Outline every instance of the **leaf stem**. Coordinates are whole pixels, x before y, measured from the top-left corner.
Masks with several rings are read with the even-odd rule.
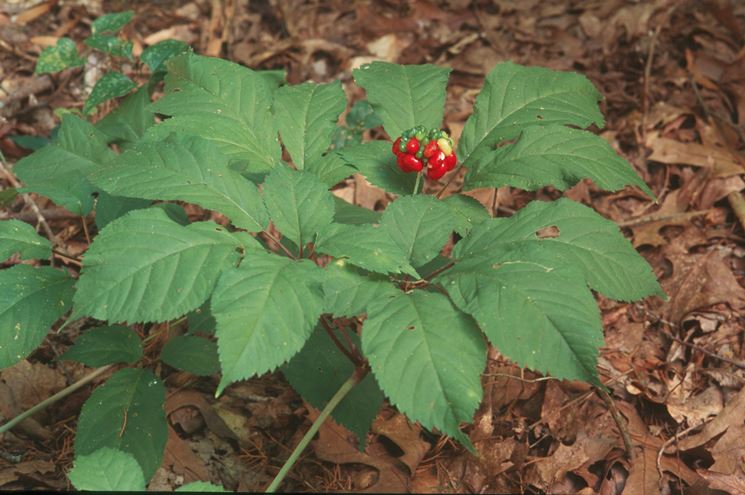
[[[359,363],[359,359],[353,354],[351,349],[347,349],[336,336],[333,328],[327,319],[325,315],[321,315],[320,321],[325,330],[336,346],[350,361],[356,365],[360,364]]]
[[[4,433],[14,427],[19,423],[36,413],[44,409],[48,406],[71,394],[84,386],[105,372],[113,367],[113,365],[106,365],[95,370],[71,385],[53,395],[20,414],[1,426],[0,427],[0,434]]]
[[[415,183],[413,193],[411,194],[416,195],[419,188],[420,182],[421,182],[422,174],[420,171],[417,175]]]
[[[352,376],[344,382],[334,395],[329,401],[293,451],[265,492],[266,493],[275,493],[284,479],[327,418],[336,407],[363,377],[365,373],[361,373],[356,369]]]

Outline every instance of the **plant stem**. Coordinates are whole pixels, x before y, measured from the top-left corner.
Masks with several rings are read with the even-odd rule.
[[[23,420],[44,409],[48,406],[69,395],[87,384],[105,372],[113,367],[113,365],[106,365],[95,370],[78,381],[39,403],[22,413],[18,415],[0,427],[0,434],[4,433],[14,427]]]
[[[327,418],[335,408],[354,387],[361,380],[364,375],[355,370],[355,373],[346,380],[329,401],[298,444],[282,467],[280,471],[266,490],[265,493],[275,493],[288,473],[320,428]]]
[[[412,194],[415,195],[416,195],[421,181],[422,173],[420,172],[421,173],[417,173],[416,181],[415,182],[414,189]]]

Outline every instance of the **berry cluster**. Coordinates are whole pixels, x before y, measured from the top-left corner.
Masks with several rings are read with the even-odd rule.
[[[423,126],[417,126],[402,133],[393,144],[392,151],[397,157],[397,163],[402,172],[421,172],[426,166],[426,173],[428,178],[436,180],[455,168],[457,160],[453,147],[453,142],[446,132],[438,129],[433,129],[428,132]]]

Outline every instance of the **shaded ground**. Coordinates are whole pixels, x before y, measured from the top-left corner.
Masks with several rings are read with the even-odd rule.
[[[357,453],[342,429],[328,424],[285,482],[286,490],[309,491],[523,492],[532,493],[745,493],[745,353],[743,337],[744,275],[742,175],[745,171],[745,2],[570,0],[405,2],[201,1],[123,2],[6,0],[0,7],[0,146],[10,165],[28,152],[13,143],[13,135],[48,135],[57,122],[54,108],[80,106],[99,73],[96,61],[54,77],[31,75],[38,52],[61,36],[83,40],[95,15],[127,7],[136,9],[136,19],[125,31],[137,50],[162,39],[177,38],[191,43],[199,53],[222,56],[252,67],[287,69],[290,82],[342,80],[350,98],[365,97],[351,82],[351,68],[373,59],[452,66],[445,122],[457,137],[486,73],[501,60],[583,72],[602,90],[608,126],[599,133],[630,161],[658,195],[658,205],[631,189],[609,195],[584,182],[565,194],[590,205],[620,225],[654,268],[670,298],[629,304],[600,299],[607,340],[598,367],[627,426],[635,450],[629,459],[607,405],[584,384],[545,380],[508,364],[493,350],[484,377],[485,399],[469,432],[481,455],[479,460],[447,440],[410,425],[390,407],[384,410],[374,425],[367,453]],[[211,398],[216,382],[163,368],[159,370],[169,390],[167,406],[171,428],[164,465],[149,486],[165,490],[195,479],[211,480],[232,489],[258,490],[269,482],[309,424],[308,408],[277,374],[234,385],[218,402]],[[0,489],[69,489],[63,473],[70,468],[76,416],[91,390],[85,388],[36,417],[32,423],[0,438]],[[87,372],[81,366],[53,360],[73,342],[80,329],[69,329],[51,338],[26,361],[0,373],[0,415],[7,419],[72,382]],[[80,254],[87,246],[83,221],[40,199],[43,214],[70,254]],[[508,215],[534,198],[556,198],[558,192],[548,189],[530,193],[504,188],[476,191],[472,194],[500,215]],[[390,198],[359,180],[351,179],[335,192],[368,207],[382,208]],[[0,216],[35,222],[36,217],[19,198],[7,203]],[[150,340],[146,354],[156,358],[164,338]],[[137,327],[142,335],[158,329]],[[123,66],[136,79],[136,67]]]

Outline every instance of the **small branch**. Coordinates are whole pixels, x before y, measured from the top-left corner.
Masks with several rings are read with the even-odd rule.
[[[326,315],[321,315],[320,321],[324,329],[327,333],[334,343],[339,349],[350,361],[356,365],[360,363],[356,356],[339,341],[335,334],[333,329],[327,319]]]
[[[685,341],[673,335],[668,335],[666,336],[681,344],[689,347],[693,349],[701,352],[711,357],[724,362],[728,363],[740,369],[745,370],[745,363],[727,358],[698,345]]]
[[[442,195],[443,195],[445,191],[453,181],[463,166],[462,162],[451,174],[448,180],[445,184],[435,196],[438,199],[440,199]]]
[[[362,380],[364,374],[357,371],[343,384],[329,401],[293,451],[265,492],[266,493],[272,493],[276,492],[282,482],[295,463],[328,417],[338,405],[354,387],[358,383]]]
[[[688,212],[671,214],[663,214],[655,213],[641,217],[632,219],[616,223],[620,227],[630,227],[642,224],[660,221],[677,220],[686,220],[700,216],[706,215],[712,211],[712,209],[708,209],[706,210],[700,210]]]
[[[634,455],[633,445],[631,441],[631,437],[627,427],[616,406],[611,396],[604,390],[599,387],[595,387],[596,392],[605,403],[621,435],[623,442],[626,455],[629,460],[633,459]]]
[[[39,224],[47,237],[53,245],[57,244],[55,236],[41,212],[38,206],[28,193],[21,193],[21,196],[25,204],[30,207],[33,211]],[[18,189],[22,187],[22,186],[11,172],[7,169],[2,161],[0,161],[0,171],[5,175],[7,180],[14,188]]]
[[[262,234],[271,240],[278,245],[281,250],[289,257],[296,260],[298,258],[282,244],[280,240],[272,234],[267,231],[263,231]]]
[[[0,434],[5,433],[27,418],[44,409],[50,405],[66,397],[86,385],[99,376],[113,367],[113,365],[107,365],[95,370],[78,381],[32,407],[9,421],[0,427]]]
[[[451,262],[435,270],[424,278],[426,280],[430,280],[441,273],[447,270],[455,265],[455,262]]]

